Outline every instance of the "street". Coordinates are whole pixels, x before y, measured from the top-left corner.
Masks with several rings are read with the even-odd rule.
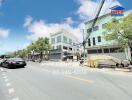
[[[132,75],[124,74],[117,74],[115,73],[113,74],[101,71],[96,71],[81,67],[74,67],[68,66],[70,67],[62,66],[49,66],[47,65],[45,66],[38,63],[33,63],[29,62],[26,68],[15,69],[11,69],[1,68],[0,75],[0,100],[131,100],[132,98]]]

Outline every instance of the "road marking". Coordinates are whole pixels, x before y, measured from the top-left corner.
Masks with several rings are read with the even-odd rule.
[[[7,74],[3,73],[1,74],[4,76]]]
[[[7,76],[3,76],[4,79],[7,79]]]
[[[11,86],[11,83],[6,83],[7,88],[9,86]]]
[[[14,88],[10,88],[9,90],[8,88],[8,93],[11,94],[15,92]]]
[[[10,80],[6,79],[3,81],[7,82]]]
[[[20,100],[18,99],[20,98],[16,97],[11,100]]]
[[[74,79],[82,81],[89,83],[93,83],[93,81],[91,80],[89,80],[77,77],[68,75],[65,76],[65,77]]]

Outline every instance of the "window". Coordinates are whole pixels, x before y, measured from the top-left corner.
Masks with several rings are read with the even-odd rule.
[[[93,54],[97,53],[97,50],[88,50],[88,52],[87,50],[88,54]]]
[[[104,53],[109,53],[109,49],[107,48],[105,48],[104,51]]]
[[[57,49],[61,49],[61,45],[59,45],[58,44]]]
[[[98,36],[98,42],[101,42],[101,36]]]
[[[64,47],[62,48],[67,50],[68,48],[66,46],[62,46]]]
[[[88,46],[91,46],[91,42],[89,37],[88,42]]]
[[[102,53],[102,49],[98,49],[98,53]]]
[[[52,38],[51,41],[52,44],[55,44],[55,38]]]
[[[69,39],[69,44],[72,44],[72,39]]]
[[[55,49],[55,46],[52,46],[52,49]]]
[[[95,41],[95,37],[93,37],[93,45],[96,45]]]
[[[102,24],[102,28],[105,29],[107,25],[107,23],[103,23],[105,24]]]
[[[93,28],[93,31],[97,31],[99,28],[100,27],[96,26]]]
[[[90,29],[87,29],[87,33],[88,33],[92,32],[92,28],[88,28]]]
[[[70,48],[68,49],[72,51],[72,48]]]
[[[61,36],[57,36],[57,43],[60,43],[61,41]]]
[[[63,42],[66,43],[67,43],[67,37],[65,36],[63,36]]]

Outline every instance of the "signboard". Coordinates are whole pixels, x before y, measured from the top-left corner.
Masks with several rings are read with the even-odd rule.
[[[115,6],[109,9],[111,9],[111,16],[124,16],[124,8],[120,6],[117,5]]]

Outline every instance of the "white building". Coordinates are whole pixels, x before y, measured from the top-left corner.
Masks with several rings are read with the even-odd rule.
[[[63,29],[59,32],[57,33],[51,33],[50,35],[50,39],[52,46],[52,50],[50,52],[50,59],[61,60],[63,60],[67,58],[72,59],[74,58],[76,53],[78,53],[78,48],[75,44],[79,43],[78,42],[78,39],[71,33]]]

